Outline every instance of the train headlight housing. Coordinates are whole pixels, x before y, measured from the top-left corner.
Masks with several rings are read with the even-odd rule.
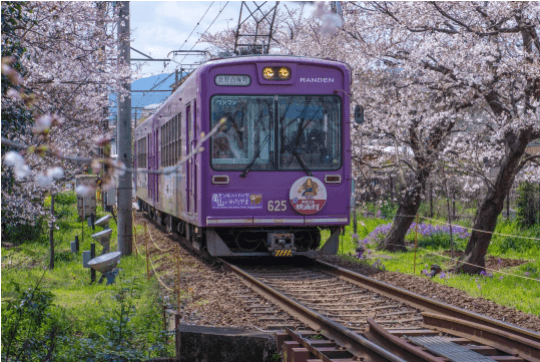
[[[275,73],[274,69],[270,67],[267,67],[263,69],[263,76],[266,80],[270,80],[274,78],[275,74]]]
[[[289,68],[283,67],[281,67],[278,72],[278,75],[280,79],[285,80],[289,79],[291,77],[291,73]]]

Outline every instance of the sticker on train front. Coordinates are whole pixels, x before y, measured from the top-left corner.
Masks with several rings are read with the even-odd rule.
[[[273,252],[273,256],[282,257],[292,257],[293,255],[293,254],[292,250],[274,250]]]

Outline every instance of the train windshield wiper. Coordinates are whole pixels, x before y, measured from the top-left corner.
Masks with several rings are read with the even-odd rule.
[[[245,178],[258,157],[259,157],[261,151],[264,145],[265,145],[269,138],[268,134],[263,141],[259,146],[256,151],[252,159],[248,165],[246,167],[240,177]]]
[[[312,172],[310,170],[303,160],[302,159],[294,147],[289,143],[287,144],[287,148],[295,157],[304,170],[308,175],[309,176],[313,176]]]

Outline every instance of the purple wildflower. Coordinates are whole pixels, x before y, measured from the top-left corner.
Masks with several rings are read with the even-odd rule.
[[[360,259],[364,259],[364,253],[361,251],[360,250],[357,254],[357,258]]]
[[[428,270],[427,269],[423,269],[421,273],[426,276],[429,276],[430,274]]]
[[[481,290],[481,285],[479,284],[477,284],[478,289]]]
[[[446,277],[446,274],[443,272],[440,273],[440,278],[443,279],[447,278]]]
[[[530,277],[530,272],[526,272],[523,274],[527,277]]]
[[[480,275],[484,276],[485,277],[491,277],[489,278],[493,277],[492,273],[487,272],[484,270],[483,269],[480,273]]]
[[[502,259],[500,258],[499,257],[498,262],[499,265],[502,264]]]
[[[502,280],[503,280],[503,276],[500,276],[499,279]]]

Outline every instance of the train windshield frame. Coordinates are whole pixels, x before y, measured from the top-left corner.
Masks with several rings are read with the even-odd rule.
[[[295,150],[310,170],[323,171],[339,170],[342,166],[342,99],[336,95],[242,95],[221,94],[212,96],[210,103],[211,127],[217,125],[221,119],[225,118],[226,122],[220,131],[211,137],[211,166],[214,170],[225,171],[242,171],[251,164],[251,171],[303,171],[302,167],[295,156]]]

